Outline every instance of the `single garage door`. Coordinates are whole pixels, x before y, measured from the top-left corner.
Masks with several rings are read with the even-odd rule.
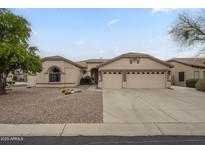
[[[105,73],[107,74],[103,74],[103,88],[122,88],[122,74],[117,73],[113,74],[115,73]]]
[[[127,84],[127,88],[165,88],[165,73],[163,72],[131,72],[128,74],[127,72],[126,76]]]

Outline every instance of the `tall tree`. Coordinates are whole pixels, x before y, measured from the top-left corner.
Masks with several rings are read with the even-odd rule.
[[[173,26],[169,32],[175,41],[179,43],[180,45],[186,47],[199,45],[203,47],[202,48],[200,51],[200,53],[204,53],[205,49],[205,12],[203,9],[198,15],[194,16],[192,16],[186,12],[184,12],[178,15],[176,22]]]
[[[21,68],[24,72],[35,73],[41,71],[42,68],[41,61],[40,57],[36,54],[37,48],[29,45],[29,39],[31,31],[30,25],[26,19],[20,16],[14,14],[8,10],[6,9],[0,9],[0,94],[4,93],[7,91],[5,90],[6,84],[6,79],[9,73],[15,71],[13,70]]]

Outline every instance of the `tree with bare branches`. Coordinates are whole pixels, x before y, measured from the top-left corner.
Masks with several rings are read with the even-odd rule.
[[[201,13],[196,16],[193,16],[189,14],[186,12],[184,12],[178,15],[176,22],[171,28],[169,31],[169,33],[176,42],[180,45],[184,47],[188,47],[195,46],[199,45],[202,46],[202,49],[200,49],[200,53],[204,53],[205,49],[205,11],[203,10],[202,9]]]

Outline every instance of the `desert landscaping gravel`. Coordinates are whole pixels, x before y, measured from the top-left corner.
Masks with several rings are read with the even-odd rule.
[[[103,92],[88,91],[86,86],[78,87],[83,91],[80,93],[76,93],[68,95],[62,94],[60,88],[23,88],[25,87],[18,88],[14,88],[13,91],[5,95],[0,95],[0,123],[9,124],[9,123],[16,124],[22,124],[45,123],[102,123],[103,119],[102,93]]]

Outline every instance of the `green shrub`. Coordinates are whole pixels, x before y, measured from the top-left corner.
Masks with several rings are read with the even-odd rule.
[[[201,79],[197,81],[199,82],[196,83],[196,89],[201,91],[205,91],[205,79]]]
[[[84,76],[86,77],[82,77],[80,81],[80,85],[91,85],[92,84],[92,80],[90,76]]]
[[[198,79],[190,79],[186,80],[186,87],[188,87],[195,88],[196,82],[197,84]]]

